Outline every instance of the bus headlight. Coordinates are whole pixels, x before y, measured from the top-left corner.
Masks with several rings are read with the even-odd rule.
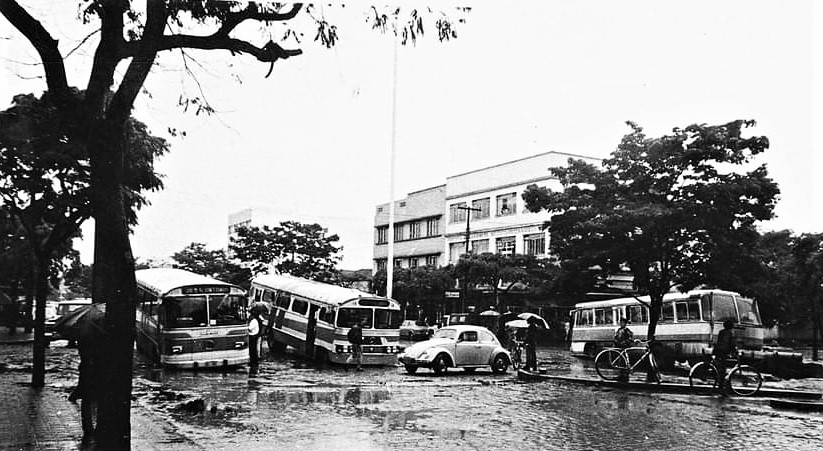
[[[173,345],[171,348],[171,353],[173,354],[182,353],[183,351],[183,346],[181,345]]]
[[[235,348],[237,349],[241,349],[245,347],[245,342],[241,341],[237,341],[236,343],[235,341]]]

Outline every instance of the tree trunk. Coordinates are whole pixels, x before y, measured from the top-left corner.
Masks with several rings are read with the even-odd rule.
[[[656,327],[660,319],[663,299],[663,295],[661,294],[650,293],[649,323],[647,331],[647,339],[650,343],[650,345],[655,341]]]
[[[45,386],[45,351],[46,345],[44,332],[45,316],[45,305],[49,289],[48,280],[48,275],[49,259],[43,252],[37,252],[35,256],[33,272],[33,281],[35,281],[36,287],[35,293],[36,299],[35,307],[34,328],[33,358],[32,367],[32,386],[39,388]]]
[[[130,418],[136,289],[134,270],[134,259],[131,251],[122,190],[123,172],[123,125],[104,122],[96,129],[98,134],[91,142],[89,147],[92,170],[92,194],[95,223],[95,253],[93,273],[93,295],[95,302],[106,302],[106,327],[107,339],[101,344],[109,358],[102,369],[101,392],[97,416],[98,442],[102,449],[130,449]]]

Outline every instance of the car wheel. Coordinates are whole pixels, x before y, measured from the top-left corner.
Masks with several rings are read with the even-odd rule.
[[[505,373],[508,367],[508,360],[504,354],[498,354],[494,359],[491,366],[493,374],[501,374]]]
[[[439,354],[435,359],[432,364],[432,369],[435,374],[440,374],[446,371],[449,363],[447,357],[443,354]]]
[[[405,365],[405,369],[407,373],[412,375],[415,374],[418,368],[417,366],[413,365]]]

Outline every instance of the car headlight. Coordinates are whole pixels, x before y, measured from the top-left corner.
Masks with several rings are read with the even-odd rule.
[[[429,352],[428,350],[424,350],[417,358],[420,360],[425,360],[429,359]]]

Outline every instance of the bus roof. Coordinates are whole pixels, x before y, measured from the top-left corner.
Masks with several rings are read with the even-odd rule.
[[[647,296],[625,297],[606,300],[590,301],[575,304],[575,309],[590,308],[598,308],[637,304],[643,303],[650,304],[650,296],[646,295]],[[710,293],[732,295],[730,296],[740,297],[739,293],[716,289],[700,289],[698,290],[692,290],[685,293],[676,292],[664,294],[664,301],[688,298],[692,296],[700,296]]]
[[[267,274],[257,276],[252,280],[252,284],[256,284],[265,287],[277,290],[282,290],[303,297],[325,303],[330,305],[337,306],[344,304],[350,301],[362,298],[375,299],[384,299],[389,301],[392,306],[400,306],[395,300],[354,289],[309,280],[287,275]]]
[[[208,285],[213,286],[226,286],[240,289],[239,287],[218,280],[181,269],[171,268],[151,268],[135,271],[135,276],[138,283],[153,291],[158,295],[162,296],[177,288],[195,285],[198,286]]]

